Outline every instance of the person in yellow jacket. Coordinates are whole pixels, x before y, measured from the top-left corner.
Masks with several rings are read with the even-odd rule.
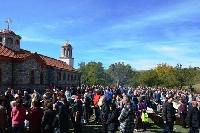
[[[146,129],[148,121],[148,115],[145,109],[144,111],[143,109],[141,118],[142,120],[143,128],[143,132],[147,130]]]

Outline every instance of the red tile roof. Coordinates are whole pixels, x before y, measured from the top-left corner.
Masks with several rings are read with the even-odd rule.
[[[68,70],[73,71],[78,71],[76,70],[71,66],[66,63],[66,62],[52,58],[39,54],[31,52],[26,50],[20,49],[20,51],[17,51],[17,52],[10,49],[6,47],[4,47],[1,43],[0,45],[0,56],[8,57],[13,58],[24,59],[25,57],[29,57],[33,56],[31,57],[36,58],[38,59],[38,57],[40,61],[43,65],[43,62],[46,66],[50,66],[54,67]]]
[[[66,47],[73,47],[69,44],[67,43],[62,46]]]
[[[4,56],[12,58],[23,58],[31,55],[34,54],[29,51],[24,50],[22,49],[18,52],[16,52],[8,48],[3,46],[3,45],[0,44],[0,56]]]

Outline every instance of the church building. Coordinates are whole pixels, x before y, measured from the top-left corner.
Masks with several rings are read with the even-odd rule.
[[[74,58],[72,58],[72,46],[66,42],[61,48],[61,55],[60,60],[56,59],[40,54],[36,52],[32,52],[27,50],[21,49],[20,44],[22,37],[16,34],[11,30],[9,28],[9,24],[12,22],[9,18],[6,22],[8,23],[8,28],[0,31],[0,90],[4,90],[8,88],[18,89],[22,88],[39,89],[44,89],[51,85],[66,87],[75,86],[80,86],[80,81],[81,73],[73,67],[74,63]]]

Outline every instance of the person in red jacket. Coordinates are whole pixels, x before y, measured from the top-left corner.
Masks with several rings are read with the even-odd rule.
[[[26,110],[22,105],[23,102],[22,99],[18,98],[16,100],[16,106],[12,108],[11,115],[12,121],[12,125],[14,133],[23,133],[24,127],[24,123],[26,116]]]
[[[100,112],[98,104],[99,100],[101,96],[99,91],[98,90],[94,96],[93,101],[95,112],[95,121],[97,124],[99,119],[100,113]]]
[[[26,116],[26,120],[30,121],[29,122],[29,133],[41,133],[41,123],[43,115],[43,111],[42,109],[38,107],[38,101],[33,101],[32,104],[33,107],[29,110],[27,115]]]

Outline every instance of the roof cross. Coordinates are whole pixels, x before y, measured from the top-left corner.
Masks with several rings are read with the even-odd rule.
[[[8,25],[8,30],[9,28],[9,24],[13,22],[12,21],[9,17],[7,21],[5,21]]]

